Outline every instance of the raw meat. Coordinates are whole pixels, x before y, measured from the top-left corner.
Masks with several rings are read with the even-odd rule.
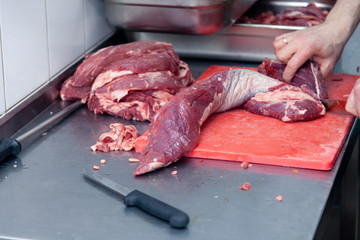
[[[320,67],[316,62],[312,60],[308,60],[296,73],[294,77],[290,83],[291,85],[296,86],[300,88],[305,92],[310,94],[314,94],[314,97],[321,99],[326,99],[328,95],[326,89],[323,77],[320,71]],[[263,62],[258,68],[258,72],[259,72],[268,76],[279,80],[284,81],[282,76],[286,66],[287,65],[274,60],[270,60],[266,58]]]
[[[245,109],[252,112],[277,118],[286,122],[312,120],[325,114],[325,109],[321,102],[312,96],[303,92],[300,88],[286,84],[280,81],[251,70],[236,69],[216,73],[204,79],[181,91],[161,109],[150,124],[148,138],[148,143],[141,153],[139,167],[135,170],[134,174],[139,175],[168,165],[176,161],[189,152],[198,144],[200,133],[200,127],[204,122],[212,113],[225,111],[229,109],[241,106]],[[271,99],[276,96],[275,100]]]
[[[102,152],[115,151],[120,150],[129,151],[133,149],[135,145],[135,141],[139,136],[137,129],[132,125],[124,125],[119,123],[110,124],[111,131],[100,135],[99,140],[95,145],[91,146],[92,151],[104,151]]]
[[[81,99],[84,104],[88,100],[88,108],[96,113],[106,113],[122,117],[128,120],[132,119],[141,120],[151,120],[152,116],[180,89],[185,87],[193,82],[192,75],[186,63],[180,60],[178,56],[174,51],[171,44],[162,42],[144,41],[140,41],[131,43],[108,47],[87,55],[83,63],[79,65],[74,75],[65,81],[62,87],[60,94],[63,100]]]
[[[260,14],[252,18],[244,16],[245,17],[240,18],[239,22],[251,24],[263,24],[278,25],[301,26],[311,26],[318,25],[324,22],[329,11],[323,10],[312,3],[311,3],[305,7],[298,7],[294,9],[286,9],[280,13],[276,14],[271,11],[267,11]]]
[[[302,121],[311,120],[317,118],[321,112],[324,114],[326,113],[321,111],[322,107],[319,106],[319,100],[313,101],[317,98],[315,98],[301,90],[300,88],[293,86],[285,84],[273,88],[269,89],[269,92],[263,93],[258,93],[244,104],[243,108],[250,112],[261,115],[268,116],[282,120],[284,122]]]
[[[282,195],[278,195],[275,199],[279,202],[282,202],[283,200]]]
[[[238,187],[238,189],[245,191],[247,191],[251,190],[251,184],[249,182],[245,182],[244,184]]]

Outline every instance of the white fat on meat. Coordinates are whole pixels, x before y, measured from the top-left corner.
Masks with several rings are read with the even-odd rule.
[[[113,100],[116,100],[118,102],[124,97],[128,94],[129,91],[127,89],[119,90],[112,90],[112,92],[109,88],[108,92],[110,93],[106,94],[97,94],[98,96],[103,95],[108,97],[106,98],[109,98],[113,103]]]
[[[221,105],[216,112],[220,112],[225,111],[234,107],[240,105],[246,101],[251,97],[257,93],[262,92],[267,92],[269,88],[275,87],[279,85],[284,84],[281,81],[271,78],[257,72],[249,70],[235,71],[236,70],[230,72],[228,76],[231,80],[225,82],[224,89],[223,93],[219,94],[218,99],[224,98],[224,101]],[[221,96],[226,93],[226,97]]]
[[[159,90],[158,91],[154,91],[152,95],[155,99],[156,103],[161,107],[164,105],[175,96],[165,91]],[[155,112],[157,112],[156,110]]]
[[[108,70],[98,75],[94,82],[93,83],[91,90],[91,91],[95,91],[96,89],[100,88],[106,84],[110,82],[117,77],[121,77],[121,76],[133,74],[133,72],[129,70],[116,71],[112,70]]]
[[[142,119],[149,119],[150,117],[149,109],[148,108],[148,104],[138,101],[126,102],[122,102],[114,103],[111,99],[103,98],[99,98],[99,102],[105,111],[114,114],[118,113],[122,111],[130,108],[135,107],[137,112],[138,112]],[[140,120],[136,118],[135,118],[132,120]],[[96,109],[95,112],[97,114]]]
[[[320,82],[317,77],[317,73],[318,71],[315,67],[315,65],[311,64],[310,67],[311,65],[312,77],[313,75],[315,79],[314,83],[315,81],[315,87],[316,91],[315,92],[317,97],[321,97],[319,96],[321,92],[320,85],[319,87]]]
[[[214,101],[210,103],[204,112],[200,121],[201,125],[214,111],[215,108],[217,110],[214,112],[222,112],[235,107],[239,106],[245,102],[254,95],[259,92],[267,92],[269,88],[278,86],[284,83],[280,81],[254,71],[248,70],[236,71],[238,70],[233,70],[227,75],[228,81],[224,81],[224,91],[215,95],[214,97]],[[221,76],[216,81],[222,82],[223,80]],[[192,88],[196,89],[195,87]]]
[[[99,103],[105,111],[115,114],[124,110],[135,107],[137,112],[142,117],[140,118],[149,120],[151,118],[149,110],[149,106],[146,102],[136,101],[136,100],[129,102],[121,102],[120,99],[127,95],[128,91],[124,90],[117,91],[110,91],[110,95],[104,94],[98,94]],[[155,112],[158,112],[160,108],[164,105],[171,99],[175,96],[165,91],[158,90],[152,93],[152,97],[154,98],[154,102],[151,109]],[[118,102],[113,102],[114,98],[118,100]],[[140,120],[135,118],[132,120]],[[97,113],[96,111],[95,109],[95,113]]]
[[[253,98],[252,96],[251,100],[261,103],[262,102],[267,104],[270,105],[278,103],[285,103],[285,114],[282,118],[281,121],[286,122],[290,122],[293,120],[287,116],[288,111],[289,112],[296,112],[300,115],[302,115],[306,114],[307,110],[305,109],[301,110],[295,103],[299,100],[305,100],[316,101],[316,99],[309,95],[301,91],[296,91],[296,88],[292,87],[289,87],[289,90],[277,90],[273,92],[257,93]],[[325,115],[326,111],[324,107],[322,111],[319,115]],[[293,110],[294,111],[289,111],[289,110]]]
[[[92,151],[102,151],[104,152],[121,150],[128,151],[132,150],[135,146],[135,142],[139,135],[137,129],[132,125],[125,125],[121,123],[114,123],[109,125],[112,131],[101,134],[97,143],[91,146]]]

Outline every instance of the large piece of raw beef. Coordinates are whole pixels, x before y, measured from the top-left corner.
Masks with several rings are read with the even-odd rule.
[[[241,107],[251,112],[280,119],[285,122],[304,121],[315,119],[325,114],[325,109],[321,102],[312,94],[308,94],[298,87],[287,84],[254,71],[241,69],[224,71],[216,73],[203,80],[198,81],[194,84],[178,93],[175,98],[171,99],[155,116],[149,127],[148,139],[148,143],[142,151],[140,155],[140,166],[135,170],[134,174],[138,175],[146,173],[168,165],[176,161],[197,146],[199,139],[201,126],[204,122],[212,113],[225,111],[237,107]]]
[[[60,95],[63,100],[81,99],[83,103],[88,102],[88,108],[96,113],[106,113],[122,117],[128,120],[133,119],[142,121],[145,120],[151,120],[155,113],[168,101],[172,98],[176,92],[192,83],[193,79],[187,64],[179,59],[171,44],[163,42],[145,41],[140,41],[131,43],[108,47],[87,55],[84,60],[77,69],[74,75],[65,81],[61,89]]]

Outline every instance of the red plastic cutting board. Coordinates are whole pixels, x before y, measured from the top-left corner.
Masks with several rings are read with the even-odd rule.
[[[331,169],[336,159],[338,153],[345,140],[354,118],[354,117],[345,111],[343,106],[337,105],[327,112],[325,116],[315,120],[306,122],[284,123],[279,120],[254,114],[238,109],[211,115],[202,127],[200,141],[197,147],[186,156],[199,158],[238,161],[245,161],[251,163],[255,163],[323,170],[327,170]],[[360,76],[343,74],[332,74],[325,80],[330,99],[346,99],[356,81]],[[215,72],[237,67],[217,66],[211,66],[199,79],[206,77]]]

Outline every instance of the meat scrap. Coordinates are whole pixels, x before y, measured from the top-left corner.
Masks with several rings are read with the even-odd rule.
[[[129,158],[129,162],[132,163],[136,163],[140,161],[139,159],[133,158]]]
[[[141,121],[147,120],[151,120],[154,114],[182,88],[186,87],[193,82],[192,75],[187,64],[179,59],[171,44],[163,42],[147,41],[140,41],[119,45],[106,47],[94,53],[88,54],[85,59],[78,67],[74,75],[65,81],[61,89],[60,95],[63,100],[81,99],[83,103],[88,102],[88,108],[95,113],[115,115],[129,120],[133,119]]]
[[[247,169],[249,167],[249,163],[245,161],[243,161],[240,165],[242,168]]]
[[[143,174],[168,165],[176,161],[196,147],[199,141],[201,126],[212,113],[225,111],[236,107],[240,107],[254,113],[276,118],[286,122],[305,121],[314,119],[325,115],[325,108],[319,100],[297,87],[289,85],[278,80],[264,75],[255,71],[240,69],[231,69],[226,71],[218,72],[204,79],[181,91],[165,105],[160,110],[155,116],[149,127],[148,138],[148,143],[142,151],[140,155],[140,164],[134,172],[135,175]]]
[[[110,125],[111,131],[100,135],[99,140],[95,145],[91,146],[92,151],[102,151],[104,152],[121,150],[128,151],[132,150],[135,146],[135,141],[140,135],[137,130],[133,125],[125,125],[121,123],[114,123]]]
[[[245,16],[239,19],[238,22],[252,24],[264,24],[277,25],[300,26],[311,26],[318,25],[324,22],[328,14],[328,10],[323,10],[315,5],[314,3],[310,3],[305,7],[299,7],[292,9],[286,9],[280,13],[276,14],[271,11],[267,11],[263,12],[252,18],[247,17]]]
[[[244,183],[244,184],[238,187],[238,189],[245,191],[247,191],[251,190],[251,184],[247,182]]]

